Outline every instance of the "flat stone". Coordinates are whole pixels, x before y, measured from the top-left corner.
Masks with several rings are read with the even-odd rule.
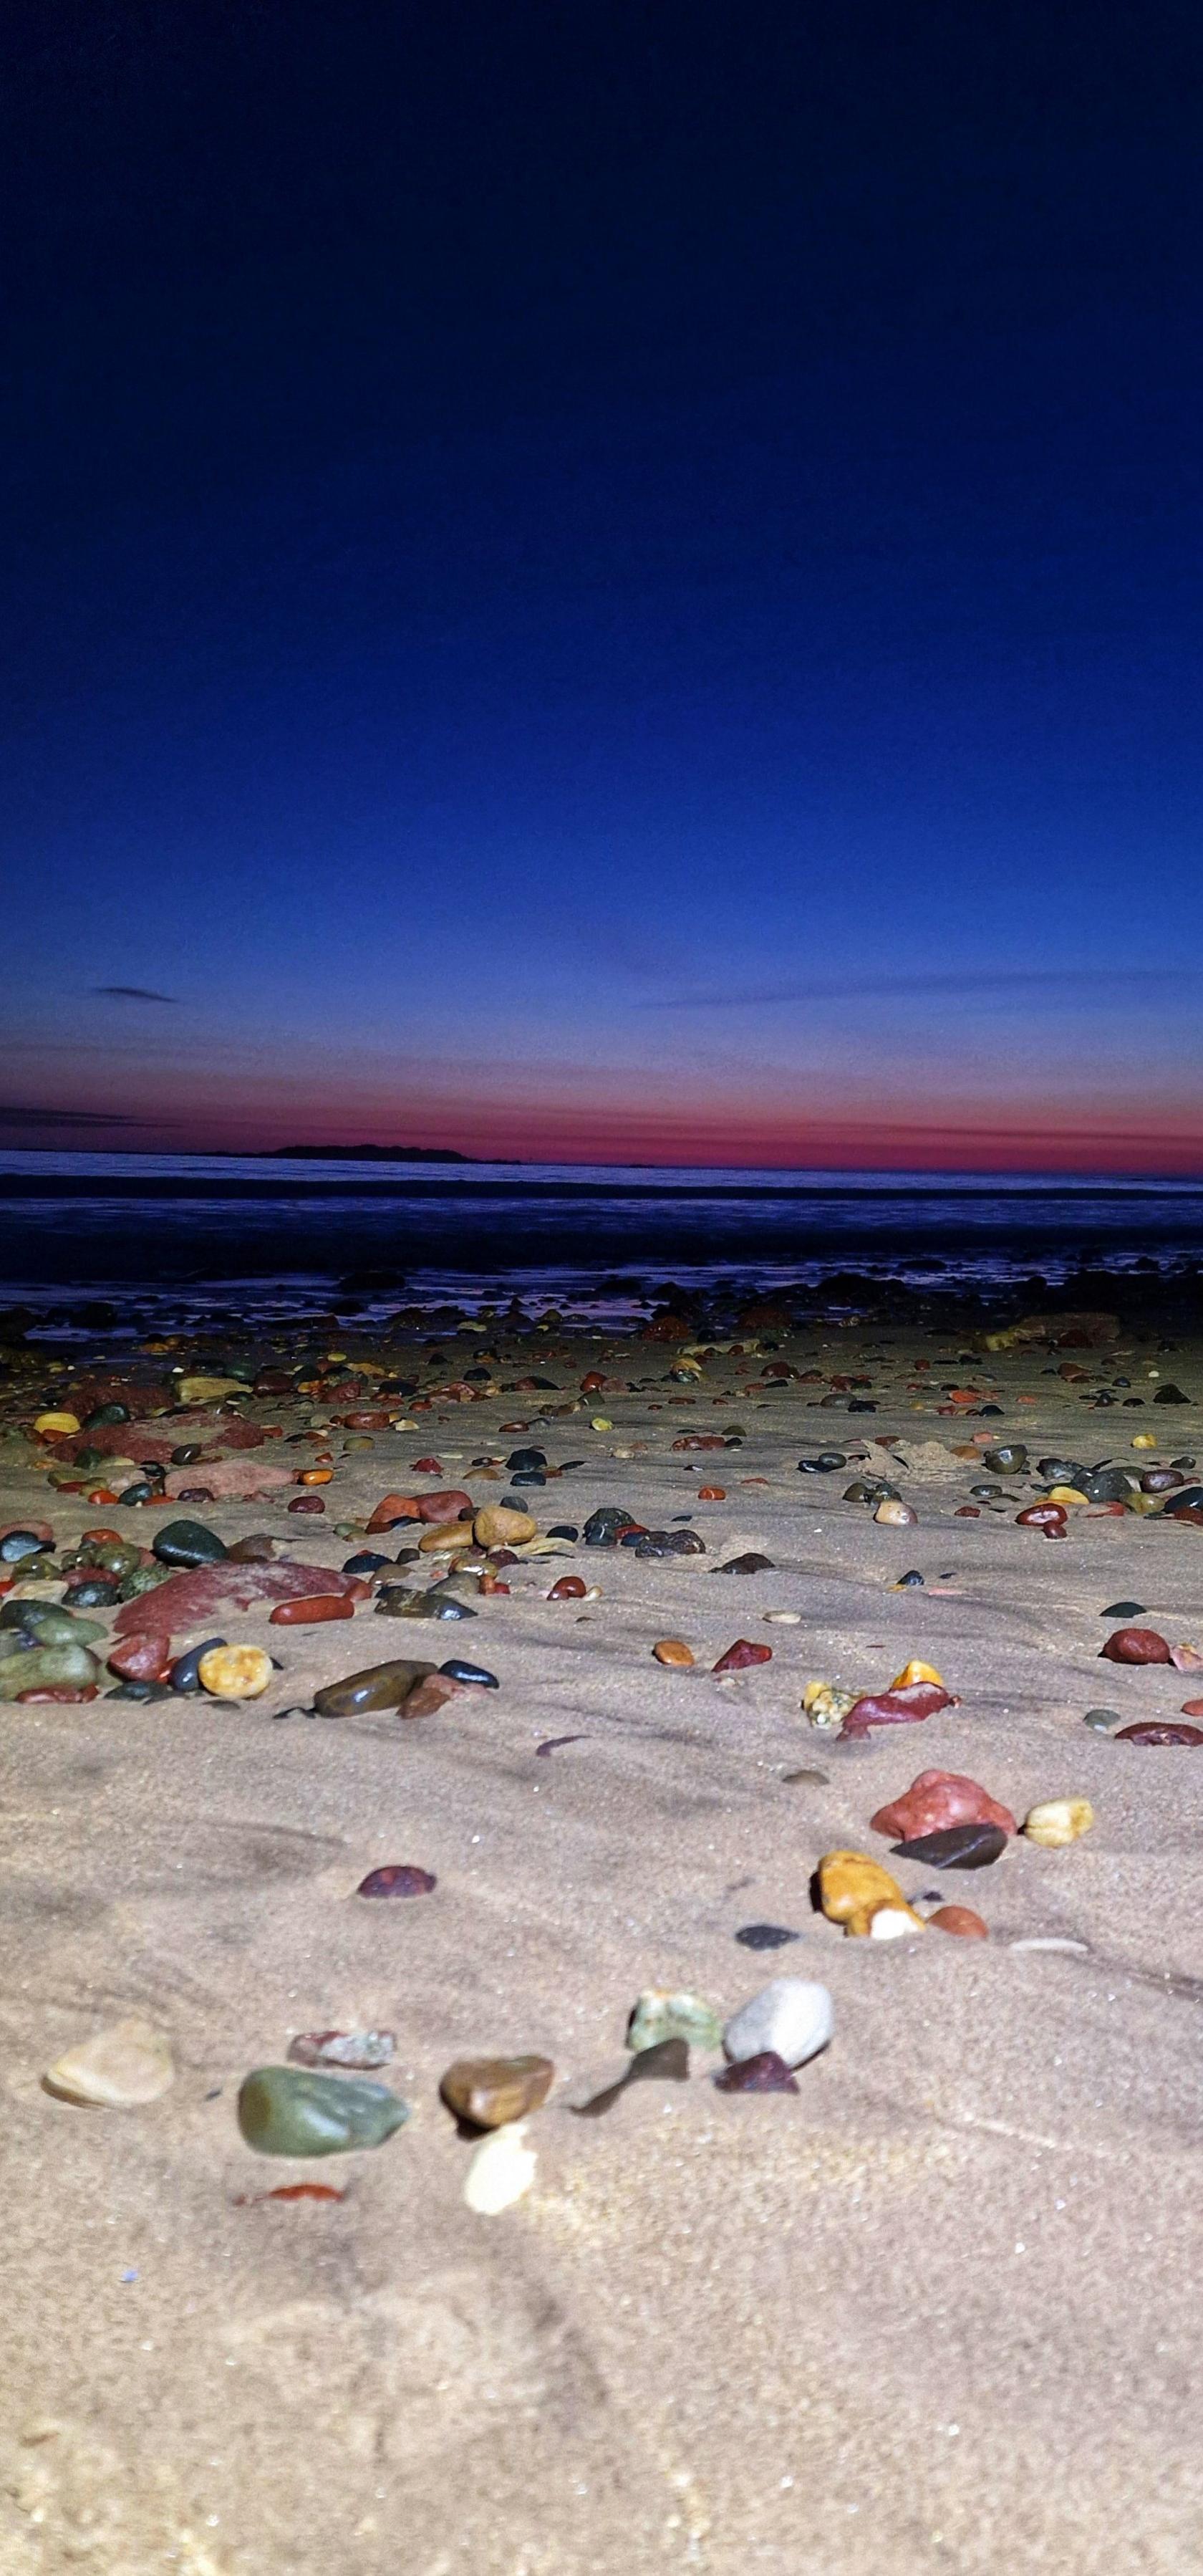
[[[140,2107],[159,2099],[174,2082],[175,2071],[168,2040],[143,2021],[133,2017],[106,2030],[65,2053],[46,2073],[45,2082],[50,2091],[79,2104],[90,2107],[129,2108]]]
[[[238,2095],[238,2124],[245,2142],[261,2154],[314,2157],[380,2146],[408,2119],[411,2107],[387,2088],[364,2079],[309,2072],[294,2066],[269,2066],[252,2071],[243,2081]]]
[[[799,2088],[789,2067],[781,2057],[772,2051],[764,2051],[734,2063],[716,2074],[713,2079],[716,2089],[726,2092],[751,2093],[799,2093]]]
[[[314,1698],[314,1706],[322,1717],[343,1717],[401,1706],[419,1683],[437,1669],[433,1662],[408,1659],[394,1659],[387,1662],[364,1668],[318,1690]]]
[[[626,2035],[626,2048],[637,2054],[676,2037],[709,2052],[721,2045],[722,2029],[720,2017],[706,2001],[685,1990],[652,1990],[641,1992],[629,2018]]]

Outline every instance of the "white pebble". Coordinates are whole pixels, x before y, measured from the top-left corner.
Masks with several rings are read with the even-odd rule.
[[[829,1990],[821,1984],[788,1977],[770,1981],[726,2023],[722,2043],[729,2060],[739,2063],[770,2050],[788,2066],[797,2067],[815,2055],[832,2040],[835,2010]]]
[[[537,2160],[535,2152],[524,2145],[525,2121],[500,2125],[476,2150],[470,2163],[464,2189],[465,2203],[478,2215],[497,2215],[521,2199],[532,2186]]]

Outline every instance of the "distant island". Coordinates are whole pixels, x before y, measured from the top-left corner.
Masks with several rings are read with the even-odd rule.
[[[364,1143],[356,1145],[299,1144],[268,1150],[264,1159],[295,1159],[413,1161],[464,1164],[478,1159],[451,1149],[417,1147],[411,1145],[385,1146]]]

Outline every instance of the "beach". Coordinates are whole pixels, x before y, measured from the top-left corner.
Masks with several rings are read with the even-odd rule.
[[[1203,1529],[1166,1511],[1203,1456],[1203,1344],[1120,1312],[1080,1332],[1060,1309],[1029,1339],[887,1312],[844,1322],[762,1306],[720,1339],[671,1302],[651,1332],[568,1331],[550,1320],[320,1327],[256,1341],[13,1342],[0,1457],[0,1525],[52,1536],[2,1568],[16,1598],[68,1599],[62,1560],[98,1527],[144,1547],[181,1517],[315,1574],[377,1552],[419,1592],[450,1568],[413,1510],[371,1534],[381,1503],[446,1493],[578,1532],[542,1554],[517,1541],[462,1584],[471,1621],[379,1617],[380,1566],[360,1578],[352,1615],[294,1627],[228,1603],[171,1631],[173,1655],[216,1633],[280,1659],[259,1697],[109,1697],[4,1704],[6,2368],[0,2406],[0,2566],[112,2576],[369,2576],[400,2563],[415,2576],[626,2576],[634,2569],[929,2576],[1188,2570],[1203,2546],[1198,2300],[1201,1747],[1116,1739],[1120,1724],[1182,1723],[1203,1671],[1099,1660],[1123,1602],[1174,1650],[1203,1646]],[[829,1988],[835,2034],[782,2093],[719,2091],[722,2050],[690,2049],[688,2081],[635,2081],[598,2117],[579,2111],[628,2068],[627,2019],[645,1990],[688,1991],[725,2018],[782,1975]],[[314,2159],[255,2154],[238,2129],[238,2086],[305,2033],[395,2033],[383,2082],[413,2107],[406,2126],[376,2149]],[[1095,1821],[1063,1849],[1011,1835],[1001,1859],[973,1872],[895,1858],[870,1818],[928,1768],[969,1776],[1022,1820],[1042,1801],[1087,1799]],[[537,2166],[526,2196],[486,2217],[463,2198],[474,2147],[438,2096],[453,2059],[536,2052],[555,2076],[524,2134]],[[814,1904],[818,1863],[849,1849],[982,1918],[988,1939],[950,1937],[918,1910],[899,1938],[852,1937]],[[175,2081],[142,2108],[86,2109],[45,2086],[62,2054],[132,2016],[167,2039]],[[403,1706],[313,1718],[314,1691],[401,1656],[469,1660],[493,1677],[408,1720]],[[71,1477],[88,1405],[199,1454],[170,1500],[123,1504],[120,1448]],[[806,1684],[880,1695],[913,1659],[939,1674],[950,1699],[921,1722],[840,1731],[803,1713]],[[1069,1500],[1057,1540],[1016,1519],[1054,1484],[1041,1459],[1179,1478],[1120,1507]],[[653,1533],[696,1532],[704,1553],[584,1543],[585,1522],[607,1506]],[[363,1901],[364,1875],[404,1863],[435,1878],[418,1901]],[[205,1489],[205,1466],[288,1472],[256,1498]],[[876,1519],[871,1479],[891,1485],[915,1520]],[[547,1482],[511,1484],[510,1457],[542,1451]],[[116,1645],[122,1606],[98,1606],[100,1660]],[[1027,1466],[991,1475],[984,1452],[1020,1442]],[[738,1639],[771,1658],[715,1674]],[[690,1667],[655,1660],[663,1639],[689,1646]],[[306,2181],[343,2197],[271,2200]]]

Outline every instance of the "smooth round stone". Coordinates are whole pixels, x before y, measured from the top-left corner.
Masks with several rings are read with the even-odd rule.
[[[834,2030],[834,2007],[830,1991],[823,1985],[794,1978],[780,1978],[767,1984],[725,2024],[721,2040],[727,2057],[736,2063],[770,2052],[791,2068],[806,2062],[829,2044]]]
[[[439,2088],[443,2100],[456,2116],[476,2127],[494,2129],[515,2122],[540,2108],[554,2079],[554,2063],[548,2058],[537,2055],[456,2060],[444,2073]]]
[[[75,1644],[20,1649],[15,1631],[11,1640],[16,1651],[4,1654],[0,1662],[0,1700],[13,1700],[26,1691],[59,1688],[85,1688],[97,1686],[103,1677],[98,1659],[87,1647]]]
[[[1115,1739],[1148,1746],[1177,1746],[1193,1748],[1203,1744],[1203,1730],[1191,1724],[1174,1721],[1142,1721],[1119,1728]]]
[[[1120,1712],[1102,1708],[1096,1708],[1085,1713],[1083,1723],[1092,1730],[1107,1735],[1122,1724],[1122,1717]]]
[[[269,1686],[273,1675],[272,1659],[264,1650],[256,1647],[223,1645],[208,1648],[199,1658],[198,1671],[202,1689],[210,1696],[224,1701],[241,1702],[261,1695]]]
[[[714,1570],[721,1574],[751,1575],[764,1571],[774,1570],[773,1559],[757,1551],[747,1551],[726,1561]]]
[[[4,1630],[14,1630],[34,1640],[39,1647],[87,1646],[90,1641],[104,1634],[102,1622],[77,1618],[72,1611],[55,1604],[25,1600],[5,1603],[0,1611],[0,1656],[4,1650]]]
[[[1089,1470],[1082,1461],[1057,1455],[1049,1455],[1038,1460],[1039,1475],[1049,1484],[1062,1484],[1080,1487],[1093,1471]]]
[[[1120,1468],[1110,1468],[1087,1475],[1082,1481],[1079,1489],[1085,1496],[1088,1503],[1096,1504],[1117,1501],[1125,1504],[1133,1492],[1138,1489],[1139,1480]]]
[[[893,1845],[893,1855],[932,1867],[954,1869],[979,1869],[998,1860],[1007,1847],[1009,1834],[991,1822],[971,1822],[952,1825]]]
[[[199,1522],[183,1519],[168,1524],[157,1532],[152,1543],[154,1555],[163,1563],[174,1568],[190,1569],[223,1561],[227,1554],[225,1543],[211,1530]]]
[[[433,1662],[410,1659],[394,1659],[358,1671],[320,1689],[314,1696],[314,1706],[321,1717],[344,1717],[401,1706],[418,1684],[436,1669]]]
[[[175,2072],[168,2039],[137,2018],[127,2020],[68,2051],[47,2072],[44,2083],[56,2094],[87,2107],[132,2108],[152,2103],[167,2091],[174,2080]]]
[[[396,2039],[393,2032],[361,2029],[348,2032],[330,2031],[297,2035],[290,2043],[288,2053],[289,2062],[307,2067],[335,2066],[352,2070],[373,2070],[390,2063],[395,2055]]]
[[[464,1658],[452,1657],[444,1661],[439,1668],[440,1676],[463,1685],[495,1690],[500,1687],[498,1677],[486,1668]]]
[[[389,1864],[369,1872],[354,1891],[358,1896],[369,1899],[411,1899],[432,1893],[437,1884],[436,1876],[417,1864]]]
[[[836,1472],[848,1465],[845,1454],[832,1450],[823,1452],[812,1458],[803,1458],[798,1463],[798,1472],[807,1474]]]
[[[1100,1650],[1100,1658],[1117,1663],[1145,1666],[1152,1664],[1169,1664],[1172,1660],[1171,1651],[1167,1642],[1157,1631],[1143,1627],[1124,1626],[1115,1631]]]
[[[1047,1849],[1063,1849],[1089,1831],[1095,1822],[1094,1811],[1089,1801],[1080,1797],[1068,1797],[1040,1803],[1029,1812],[1021,1829],[1027,1839]]]
[[[982,1464],[995,1475],[1013,1475],[1027,1473],[1029,1454],[1026,1446],[1021,1443],[1004,1443],[983,1451]]]
[[[410,1589],[402,1586],[388,1586],[379,1593],[375,1605],[376,1614],[397,1618],[461,1620],[479,1615],[470,1607],[450,1594],[443,1595]]]
[[[31,1557],[48,1552],[50,1543],[41,1539],[35,1532],[19,1529],[8,1531],[0,1542],[0,1562],[7,1564],[18,1564]]]
[[[733,2063],[713,2077],[715,2088],[727,2093],[799,2093],[799,2088],[787,2062],[776,2052],[764,2051]]]
[[[321,2074],[293,2066],[269,2066],[252,2071],[244,2079],[238,2095],[238,2124],[245,2142],[260,2154],[286,2156],[320,2156],[380,2146],[409,2118],[410,2106],[384,2086],[361,2078]]]
[[[741,1927],[734,1936],[738,1944],[754,1952],[771,1951],[792,1943],[802,1936],[790,1928],[768,1923],[758,1922]]]

